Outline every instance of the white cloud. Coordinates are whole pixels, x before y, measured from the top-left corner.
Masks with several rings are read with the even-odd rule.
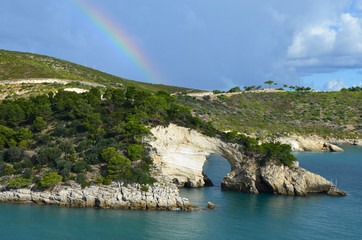
[[[345,84],[344,78],[343,80],[342,78],[338,80],[334,79],[329,81],[325,86],[325,88],[331,91],[338,91],[342,88],[346,87]]]
[[[346,68],[355,68],[362,67],[362,18],[357,17],[347,13],[342,13],[336,21],[327,21],[323,24],[319,24],[317,23],[308,25],[301,30],[294,33],[292,43],[288,48],[287,54],[288,64],[297,68],[305,70],[308,68],[315,72],[333,71],[337,69]]]
[[[362,53],[362,19],[360,18],[354,17],[350,14],[346,13],[341,15],[340,28],[338,32],[337,40],[335,48],[335,52],[339,55],[356,55]]]
[[[292,45],[288,49],[288,57],[293,58],[302,58],[316,56],[325,54],[333,50],[334,45],[336,38],[336,30],[331,29],[327,26],[313,26],[306,29],[302,32],[298,32],[295,36]]]

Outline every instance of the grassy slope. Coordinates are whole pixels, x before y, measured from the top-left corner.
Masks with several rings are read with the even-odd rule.
[[[0,80],[32,78],[56,78],[74,80],[80,80],[98,83],[106,85],[115,86],[118,84],[122,84],[125,86],[135,86],[143,90],[154,92],[160,90],[166,90],[171,93],[175,92],[188,91],[193,90],[187,88],[177,87],[159,84],[152,84],[130,80],[105,73],[83,66],[66,61],[42,55],[12,51],[0,50]]]
[[[222,100],[212,101],[197,100],[191,97],[183,96],[178,97],[179,103],[191,107],[194,113],[207,121],[212,121],[219,128],[223,130],[233,130],[260,135],[273,135],[287,133],[316,134],[321,136],[356,137],[362,138],[362,92],[339,92],[309,93],[287,92],[285,93],[250,93],[233,96]],[[125,79],[72,63],[54,58],[35,54],[0,50],[0,80],[32,78],[57,78],[89,81],[111,86],[122,84],[126,86],[136,86],[141,89],[153,92],[160,90],[166,90],[172,92],[190,91],[190,89],[170,86],[145,83]],[[27,91],[32,94],[51,91],[62,86],[53,85],[30,86],[31,90],[24,86],[4,86],[0,87],[2,92]]]
[[[310,135],[315,134],[325,137],[353,138],[357,137],[362,138],[362,92],[285,92],[283,93],[245,93],[220,100],[212,101],[198,100],[192,97],[182,96],[178,96],[178,102],[191,107],[194,113],[198,115],[203,119],[207,121],[213,121],[216,126],[223,130],[235,130],[241,132],[259,135],[284,135],[290,133],[297,133],[305,135]]]

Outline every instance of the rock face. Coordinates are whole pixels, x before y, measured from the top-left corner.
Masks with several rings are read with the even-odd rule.
[[[53,205],[67,207],[94,207],[120,209],[144,209],[153,210],[151,209],[166,210],[178,209],[185,210],[191,210],[191,205],[187,198],[180,198],[178,189],[174,184],[170,183],[166,184],[161,182],[156,183],[152,186],[148,186],[148,188],[143,188],[138,184],[123,186],[113,182],[108,186],[103,185],[99,186],[95,185],[82,189],[78,184],[74,183],[70,186],[59,186],[50,191],[39,191],[35,189],[10,189],[0,186],[0,202],[31,202],[41,204]]]
[[[330,143],[323,139],[319,137],[308,137],[296,136],[293,136],[289,137],[284,137],[278,138],[274,141],[277,141],[281,143],[290,145],[292,147],[292,151],[323,151],[337,152],[341,152],[345,151],[341,148],[335,145]]]
[[[265,166],[259,167],[252,161],[250,161],[241,168],[226,175],[222,181],[222,188],[228,190],[233,190],[256,194],[260,192],[264,192],[285,195],[296,195],[303,196],[309,193],[326,193],[333,196],[345,196],[345,193],[334,186],[331,182],[320,176],[297,166],[290,167],[282,165],[276,165],[268,162]]]
[[[317,192],[331,193],[331,189],[341,195],[345,195],[345,193],[338,189],[330,182],[318,175],[299,167],[297,163],[292,167],[282,166],[269,163],[261,167],[257,165],[255,159],[249,159],[244,156],[239,145],[226,143],[218,139],[205,136],[193,130],[171,124],[167,128],[160,126],[151,130],[156,138],[149,143],[154,147],[153,157],[156,163],[161,167],[163,174],[168,176],[179,186],[197,187],[204,186],[204,178],[202,172],[203,165],[207,158],[211,154],[217,154],[222,156],[229,161],[231,168],[231,172],[225,176],[222,182],[222,188],[232,190],[250,193],[268,192],[277,194],[292,195],[304,195]]]
[[[230,163],[232,169],[239,167],[240,161],[243,157],[239,149],[239,145],[226,143],[216,138],[208,137],[188,128],[180,127],[174,124],[170,124],[167,128],[160,126],[150,129],[156,138],[152,140],[149,143],[155,150],[152,155],[155,162],[157,164],[161,167],[163,174],[169,176],[177,186],[197,187],[205,185],[202,169],[205,162],[210,154],[218,154],[226,158]]]

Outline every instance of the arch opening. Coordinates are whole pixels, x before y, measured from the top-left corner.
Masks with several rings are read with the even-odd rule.
[[[211,154],[204,163],[202,173],[203,171],[205,185],[203,186],[207,187],[210,186],[221,187],[221,182],[223,178],[224,178],[226,174],[230,173],[231,169],[231,166],[228,160],[222,156],[217,154]]]

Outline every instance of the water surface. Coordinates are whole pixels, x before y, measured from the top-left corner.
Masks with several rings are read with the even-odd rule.
[[[338,187],[347,192],[348,197],[332,197],[324,195],[311,195],[306,197],[284,196],[277,196],[266,194],[255,195],[225,191],[220,191],[220,183],[223,176],[230,170],[230,166],[226,160],[218,156],[211,156],[203,168],[217,186],[213,187],[194,189],[180,189],[182,196],[189,198],[195,206],[205,207],[209,200],[219,207],[214,210],[202,210],[189,212],[171,211],[147,211],[94,209],[80,208],[64,208],[48,206],[0,203],[0,239],[362,239],[362,147],[348,146],[342,146],[346,151],[342,153],[295,153],[300,162],[300,166],[322,175],[328,179],[338,183]]]

